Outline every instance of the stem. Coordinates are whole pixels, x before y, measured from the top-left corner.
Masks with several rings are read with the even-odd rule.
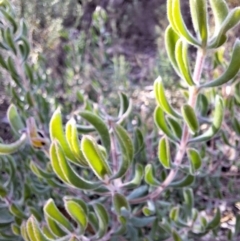
[[[146,196],[139,198],[128,201],[133,204],[142,203],[150,199],[156,199],[169,185],[174,179],[175,178],[177,173],[178,173],[178,168],[181,164],[186,151],[190,133],[189,134],[188,125],[184,124],[182,137],[180,142],[179,147],[174,160],[174,164],[177,168],[171,170],[166,178],[162,184],[156,189],[151,193]],[[199,84],[203,68],[206,52],[202,49],[198,49],[196,62],[194,71],[193,75],[193,79],[197,86]],[[190,86],[192,87],[189,87],[189,98],[188,102],[191,107],[195,108],[198,92],[198,87],[194,86]]]

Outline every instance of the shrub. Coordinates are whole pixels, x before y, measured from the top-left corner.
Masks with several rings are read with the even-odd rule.
[[[239,66],[240,43],[237,39],[233,47],[231,59],[224,72],[212,80],[202,80],[202,73],[206,57],[215,51],[215,67],[224,61],[219,61],[221,56],[218,50],[227,40],[227,32],[240,21],[240,7],[229,10],[224,0],[209,0],[215,22],[215,32],[210,36],[207,13],[207,4],[205,0],[189,0],[195,35],[189,32],[182,19],[179,0],[167,0],[167,13],[170,24],[165,32],[165,42],[168,56],[176,72],[183,82],[183,92],[188,101],[181,106],[181,110],[176,110],[167,99],[161,77],[157,78],[154,83],[154,92],[157,104],[153,115],[158,135],[147,136],[140,120],[134,125],[133,118],[137,117],[132,113],[132,100],[122,93],[119,94],[120,105],[118,116],[111,116],[100,106],[78,93],[78,99],[84,102],[84,110],[75,112],[64,126],[60,107],[55,110],[49,122],[49,135],[44,135],[34,121],[48,123],[48,115],[43,111],[51,112],[51,104],[45,101],[46,107],[42,103],[44,96],[35,91],[37,74],[33,66],[26,63],[29,51],[25,23],[18,25],[13,17],[10,4],[6,2],[1,2],[2,30],[2,39],[1,46],[10,54],[7,60],[1,55],[0,64],[10,75],[16,87],[25,94],[30,106],[35,107],[31,117],[19,103],[18,94],[14,94],[15,88],[11,87],[19,112],[14,104],[9,107],[7,115],[17,141],[10,144],[0,143],[2,177],[0,189],[1,200],[0,229],[2,240],[29,240],[34,241],[57,240],[100,240],[194,240],[206,235],[217,237],[221,218],[221,208],[214,208],[210,219],[206,214],[207,208],[199,200],[198,191],[208,199],[222,198],[223,194],[221,187],[221,173],[217,174],[211,166],[213,158],[222,157],[222,143],[237,151],[240,132],[238,113],[233,111],[239,107],[240,92],[237,77]],[[196,47],[197,53],[194,71],[192,72],[188,57],[188,45]],[[235,229],[229,231],[225,240],[237,240],[240,219],[237,215]],[[227,85],[234,87],[235,93],[231,96],[227,90],[222,98],[219,94],[219,87]],[[234,120],[222,127],[225,106]],[[227,137],[232,131],[226,133],[226,127],[233,128],[236,134],[233,139]],[[227,191],[231,193],[234,189],[229,181]],[[14,65],[14,60],[20,62],[19,66]],[[208,186],[214,190],[205,190]],[[211,145],[216,145],[214,151]]]

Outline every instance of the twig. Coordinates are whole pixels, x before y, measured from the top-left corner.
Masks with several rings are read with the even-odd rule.
[[[165,190],[174,179],[176,175],[178,172],[178,167],[181,163],[185,154],[189,137],[189,133],[188,128],[186,124],[184,124],[183,131],[183,133],[179,147],[175,157],[174,163],[177,168],[171,170],[164,182],[163,182],[161,186],[160,186],[151,193],[146,196],[128,201],[133,204],[145,202],[145,201],[151,199],[149,200],[157,199],[161,193]],[[193,77],[193,79],[197,85],[199,84],[205,58],[205,51],[201,49],[198,49],[197,57]],[[191,107],[195,108],[198,92],[199,91],[198,87],[194,86],[193,87],[189,87],[189,100],[188,102]]]

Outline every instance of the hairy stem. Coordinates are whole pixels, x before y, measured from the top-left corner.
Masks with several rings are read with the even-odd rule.
[[[139,198],[131,200],[130,199],[130,203],[141,203],[147,201],[145,200],[153,199],[151,200],[158,198],[161,193],[167,188],[174,179],[175,178],[177,173],[178,173],[178,166],[181,165],[183,159],[185,154],[190,134],[188,128],[189,127],[185,124],[184,124],[182,137],[174,160],[174,164],[176,167],[170,171],[167,177],[163,183],[156,189],[151,193],[144,197]],[[206,52],[202,49],[198,49],[195,67],[193,75],[193,78],[196,85],[199,85],[200,80],[204,63],[205,57]],[[195,108],[197,98],[198,94],[198,87],[196,86],[193,86],[189,87],[189,98],[188,102],[191,107]]]

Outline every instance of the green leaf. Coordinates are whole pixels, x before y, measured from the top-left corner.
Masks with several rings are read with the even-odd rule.
[[[26,219],[27,217],[24,213],[16,204],[12,203],[9,207],[9,210],[11,214],[15,216],[22,219]]]
[[[60,144],[67,158],[72,162],[78,165],[79,163],[72,152],[70,148],[64,133],[62,122],[61,112],[59,107],[54,113],[51,118],[49,126],[50,130],[49,129],[50,135],[50,137],[52,141],[56,139]]]
[[[176,60],[175,55],[176,44],[180,37],[179,36],[173,29],[170,24],[165,31],[165,45],[167,52],[168,56],[173,67],[176,72],[179,76],[181,76],[178,65]]]
[[[136,217],[132,217],[130,220],[130,222],[134,227],[141,228],[145,227],[152,224],[156,218],[157,217],[142,217],[140,218]]]
[[[129,162],[131,162],[133,161],[134,153],[134,148],[133,143],[127,131],[120,125],[116,124],[115,126],[114,124],[114,133],[115,133],[121,147],[126,153],[128,157]]]
[[[206,229],[209,230],[215,229],[220,223],[221,218],[221,214],[219,208],[217,208],[215,215],[212,220],[208,223]]]
[[[7,196],[8,192],[6,188],[0,184],[0,197],[3,198]]]
[[[37,222],[33,216],[31,216],[28,220],[26,224],[27,233],[30,240],[33,241],[48,241],[48,240],[43,234],[41,231]]]
[[[15,55],[17,55],[17,52],[13,38],[13,35],[10,29],[11,28],[7,28],[4,32],[4,37],[6,42]]]
[[[37,209],[33,207],[29,207],[29,210],[31,214],[35,217],[37,221],[41,222],[42,218],[41,213],[40,213],[38,209],[37,211]]]
[[[186,188],[183,190],[183,194],[185,202],[187,209],[188,212],[191,213],[192,213],[192,211],[194,204],[194,195],[192,189]]]
[[[167,117],[167,122],[168,120],[169,125],[175,136],[177,136],[178,139],[181,139],[182,135],[182,127],[177,120],[174,119],[170,117]]]
[[[192,21],[196,32],[200,35],[202,44],[202,47],[205,48],[207,43],[208,37],[208,30],[207,11],[207,4],[206,0],[190,0],[190,6]]]
[[[203,94],[201,92],[198,96],[197,101],[197,108],[202,116],[206,116],[208,111],[209,105],[209,103],[207,97]]]
[[[176,230],[173,229],[172,232],[172,236],[174,241],[183,241],[181,237]]]
[[[144,139],[143,135],[140,129],[138,128],[137,128],[134,135],[134,148],[135,152],[134,155],[135,157],[143,150],[145,146]]]
[[[119,120],[118,119],[117,124],[122,124],[125,119],[129,116],[132,110],[132,100],[127,97],[124,93],[120,93],[119,95],[120,99],[120,108],[118,116]]]
[[[101,138],[103,145],[106,148],[108,155],[110,151],[111,142],[110,141],[110,137],[108,128],[105,124],[102,119],[101,119],[96,115],[92,113],[89,111],[82,111],[84,112],[80,112],[79,115],[86,120],[93,126],[94,126],[97,131],[99,134]]]
[[[9,175],[9,179],[8,180],[5,184],[5,187],[7,187],[11,185],[15,177],[16,173],[16,166],[15,161],[12,156],[8,155],[9,156],[5,156],[5,158],[9,166],[9,170],[8,171]]]
[[[145,168],[145,174],[144,178],[146,183],[153,186],[160,186],[161,184],[154,176],[153,170],[153,166],[151,164],[147,164]]]
[[[66,235],[68,233],[62,229],[55,221],[48,216],[45,215],[45,219],[48,225],[50,231],[52,235],[54,235],[56,237],[62,237]]]
[[[1,67],[2,67],[7,70],[8,70],[8,67],[6,62],[1,54],[0,55],[0,63]]]
[[[136,164],[135,170],[135,174],[132,180],[123,184],[122,187],[127,188],[127,189],[130,188],[135,188],[140,185],[142,179],[144,174],[143,166],[139,164]]]
[[[51,218],[53,220],[57,223],[59,224],[67,230],[71,232],[73,231],[73,228],[69,221],[66,218],[59,210],[56,206],[53,200],[51,199],[49,199],[45,205],[44,208],[44,214]]]
[[[17,33],[16,32],[18,28],[18,26],[12,15],[6,11],[2,8],[1,7],[1,12],[4,16],[4,18],[8,20],[8,22],[12,25],[13,33]]]
[[[116,193],[113,196],[113,204],[115,212],[119,215],[121,215],[121,209],[124,208],[125,208],[125,209],[130,211],[130,206],[126,198],[122,194]]]
[[[201,168],[202,162],[199,152],[196,149],[190,148],[187,150],[187,154],[190,162],[190,173],[194,175],[194,173],[198,171]]]
[[[28,63],[24,63],[24,69],[27,77],[30,81],[30,82],[32,85],[35,84],[33,72],[33,67],[31,67]]]
[[[211,6],[214,18],[215,24],[215,32],[216,34],[219,30],[222,23],[223,23],[227,16],[229,11],[228,8],[227,4],[225,0],[211,0],[209,1]]]
[[[199,124],[194,110],[190,105],[186,104],[182,106],[181,111],[184,119],[189,128],[192,133],[197,133],[199,129]]]
[[[236,134],[240,136],[240,123],[235,116],[232,121],[232,125],[234,130],[236,133]]]
[[[150,216],[155,214],[156,212],[156,206],[153,201],[148,201],[147,204],[147,206],[143,207],[142,211],[145,216]]]
[[[115,124],[113,128],[115,136],[116,136],[120,146],[121,150],[122,157],[119,169],[116,174],[111,178],[114,179],[124,176],[128,170],[133,160],[134,154],[134,148],[133,143],[127,132],[121,125]]]
[[[235,229],[234,236],[237,237],[238,233],[239,235],[240,229],[240,214],[237,214],[236,217]]]
[[[188,143],[199,142],[206,141],[212,138],[219,130],[221,126],[224,114],[224,104],[223,99],[219,96],[217,95],[215,99],[215,108],[212,125],[210,126],[208,130],[201,135],[198,136],[191,139],[190,139]]]
[[[86,212],[85,212],[83,207],[82,206],[79,202],[76,202],[72,200],[64,200],[65,204],[65,207],[67,211],[70,215],[78,224],[80,228],[80,233],[82,234],[85,230],[87,226],[88,222],[88,218]],[[84,205],[86,204],[82,201],[82,202]]]
[[[100,149],[94,139],[89,136],[84,136],[81,141],[81,149],[86,160],[91,168],[91,169],[100,180],[104,180],[106,176],[112,175],[111,174],[112,172],[106,160],[102,154]]]
[[[164,136],[160,139],[158,149],[158,157],[160,162],[165,168],[169,169],[171,166],[171,159],[170,148],[168,140],[166,136]]]
[[[24,240],[25,241],[30,241],[27,233],[26,223],[24,222],[22,222],[20,229],[21,235]]]
[[[142,186],[135,188],[127,197],[128,200],[130,200],[138,198],[146,195],[148,191],[148,186],[146,185],[142,185]]]
[[[180,188],[186,187],[192,185],[195,179],[195,177],[189,174],[187,176],[182,179],[178,181],[172,182],[169,186],[169,187]]]
[[[95,189],[99,187],[100,183],[93,183],[85,180],[78,175],[71,167],[68,163],[66,159],[63,151],[61,147],[57,142],[53,142],[51,145],[50,150],[50,157],[52,166],[54,171],[61,180],[66,183],[78,188],[87,190],[91,189]]]
[[[190,68],[188,57],[188,45],[184,40],[180,39],[179,39],[176,44],[175,51],[175,56],[178,66],[180,73],[180,77],[182,77],[186,82],[189,86],[191,86],[195,85]]]
[[[11,229],[14,235],[19,236],[21,235],[20,227],[14,223],[12,224],[11,225]]]
[[[0,155],[8,155],[13,153],[17,151],[25,144],[27,140],[27,136],[26,133],[23,133],[19,140],[18,140],[15,142],[8,144],[0,143]]]
[[[227,68],[223,74],[219,77],[216,79],[205,83],[200,86],[200,88],[218,87],[226,83],[235,77],[239,71],[240,65],[239,61],[240,49],[240,40],[237,39],[234,44],[232,56],[229,64]],[[239,17],[240,19],[240,14]]]
[[[177,142],[178,142],[178,138],[175,136],[167,125],[166,121],[165,120],[164,114],[161,108],[160,107],[156,107],[154,114],[154,119],[155,123],[159,129],[163,131],[166,136],[170,138],[172,141]]]
[[[46,179],[55,177],[55,174],[53,173],[49,173],[45,171],[38,166],[32,161],[31,161],[29,165],[30,168],[35,175],[41,178],[45,178],[43,179],[47,178]]]
[[[17,109],[15,105],[11,104],[8,109],[7,112],[7,117],[11,127],[14,132],[17,136],[20,136],[20,131],[24,129],[25,126],[24,125],[17,111]]]
[[[168,19],[172,27],[176,33],[182,37],[188,42],[196,46],[200,46],[200,45],[197,39],[196,40],[188,30],[185,24],[182,16],[181,13],[180,1],[178,0],[168,0],[167,3],[167,13]]]
[[[176,111],[173,108],[168,102],[167,98],[166,97],[163,85],[161,77],[160,76],[155,80],[154,85],[154,89],[155,97],[159,106],[168,114],[176,118],[181,118],[181,115]]]
[[[47,225],[43,225],[42,227],[42,231],[43,233],[48,239],[53,240],[54,240],[56,236],[53,235],[49,229]]]
[[[224,43],[227,38],[226,36],[227,32],[238,24],[240,20],[240,7],[236,7],[229,12],[227,16],[222,23],[217,32],[215,32],[215,36],[209,44],[208,48],[215,48],[219,47]]]
[[[9,56],[7,61],[8,67],[8,69],[13,80],[15,81],[16,85],[17,85],[22,89],[24,89],[24,87],[21,82],[20,77],[16,69],[16,67],[11,57]]]
[[[96,203],[93,207],[98,219],[98,231],[96,235],[97,240],[98,239],[102,237],[103,237],[107,230],[108,229],[109,217],[107,212],[103,205],[99,203]]]
[[[88,164],[84,157],[84,156],[81,149],[80,148],[80,142],[78,136],[76,124],[75,120],[73,118],[69,120],[66,125],[66,137],[71,150],[77,160],[78,160],[79,164],[83,166],[84,167],[88,166]]]
[[[19,41],[21,45],[23,50],[22,55],[22,60],[25,61],[26,61],[29,56],[31,50],[30,47],[28,40],[23,36],[21,36],[18,41],[18,43]]]
[[[78,132],[82,134],[88,134],[95,131],[95,128],[91,126],[79,125],[77,123],[76,127]]]
[[[169,216],[171,220],[176,221],[178,220],[179,216],[179,207],[173,207],[170,212]]]

